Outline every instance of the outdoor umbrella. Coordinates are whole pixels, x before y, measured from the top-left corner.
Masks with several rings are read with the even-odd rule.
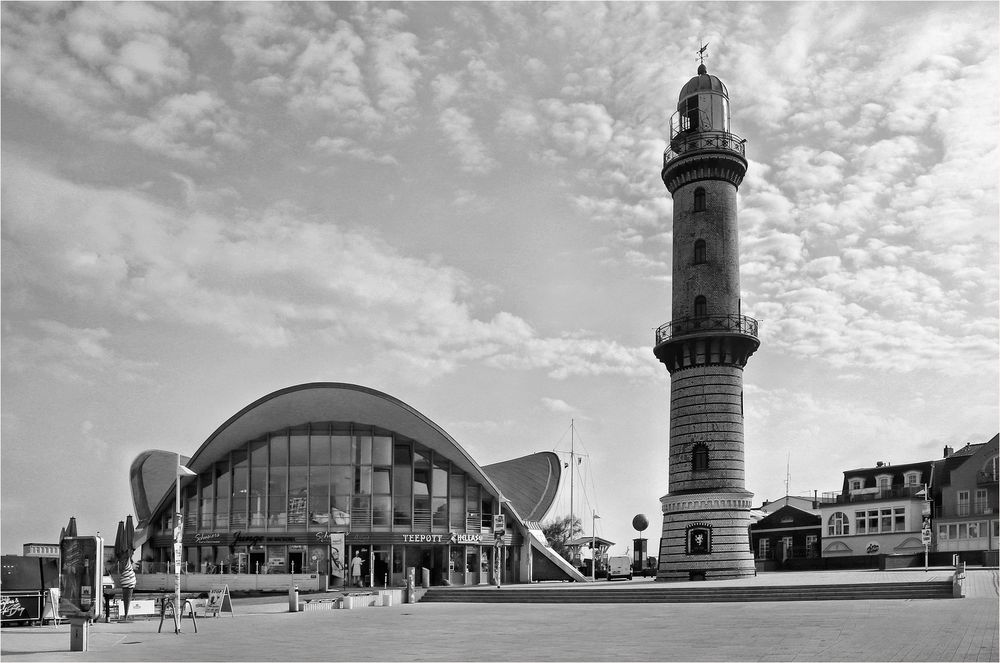
[[[125,526],[124,521],[119,521],[114,546],[114,556],[117,561],[117,569],[120,573],[124,564],[130,555],[130,552],[126,546]],[[105,602],[105,622],[110,622],[110,601],[113,596],[113,591],[109,593],[106,589],[104,596]]]
[[[129,558],[131,558],[131,553],[135,550],[134,539],[134,527],[132,515],[131,514],[127,516],[125,524],[125,543],[129,553]]]
[[[131,551],[127,545],[126,529],[124,521],[119,521],[114,546],[114,554],[116,559],[119,563],[119,567],[124,562],[130,557]]]

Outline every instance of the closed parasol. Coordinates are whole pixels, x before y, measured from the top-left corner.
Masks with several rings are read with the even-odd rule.
[[[119,521],[114,546],[114,553],[115,559],[119,562],[119,566],[130,558],[131,551],[128,547],[126,535],[126,529],[124,521]]]
[[[77,526],[75,516],[70,518],[67,528],[66,526],[65,531],[63,538],[72,537],[77,537]]]
[[[134,540],[134,534],[135,530],[132,515],[128,515],[125,522],[125,542],[129,552],[129,559],[132,553],[135,549]]]

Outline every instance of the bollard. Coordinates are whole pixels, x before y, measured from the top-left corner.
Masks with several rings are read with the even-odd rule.
[[[421,567],[421,586],[426,589],[430,587],[430,569],[423,567]]]
[[[70,623],[70,651],[88,651],[89,645],[89,634],[90,624],[88,619],[71,618]]]
[[[297,585],[290,585],[289,592],[289,612],[297,612],[300,610],[299,603],[299,596],[298,589]]]

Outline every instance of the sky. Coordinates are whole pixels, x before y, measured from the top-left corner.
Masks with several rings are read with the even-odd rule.
[[[706,65],[730,90],[733,132],[745,139],[749,168],[738,195],[743,313],[760,320],[760,346],[744,370],[746,482],[756,504],[784,496],[839,491],[846,469],[938,459],[944,446],[984,442],[1000,430],[998,419],[998,6],[996,2],[590,3],[2,3],[2,399],[2,552],[18,553],[25,542],[53,542],[72,515],[81,532],[109,536],[132,509],[127,468],[139,452],[157,448],[191,455],[229,416],[274,390],[312,381],[351,382],[389,393],[431,418],[483,465],[550,449],[582,452],[574,511],[621,555],[631,544],[633,515],[647,515],[646,538],[658,541],[667,475],[670,376],[652,354],[655,328],[670,320],[672,203],[659,175],[679,90],[696,72],[698,47],[708,42]],[[551,515],[570,511],[562,497]]]

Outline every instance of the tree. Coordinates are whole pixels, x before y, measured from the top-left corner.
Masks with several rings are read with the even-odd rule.
[[[582,523],[580,517],[567,515],[542,524],[542,531],[551,547],[567,561],[571,561],[571,552],[567,543],[583,533]]]

